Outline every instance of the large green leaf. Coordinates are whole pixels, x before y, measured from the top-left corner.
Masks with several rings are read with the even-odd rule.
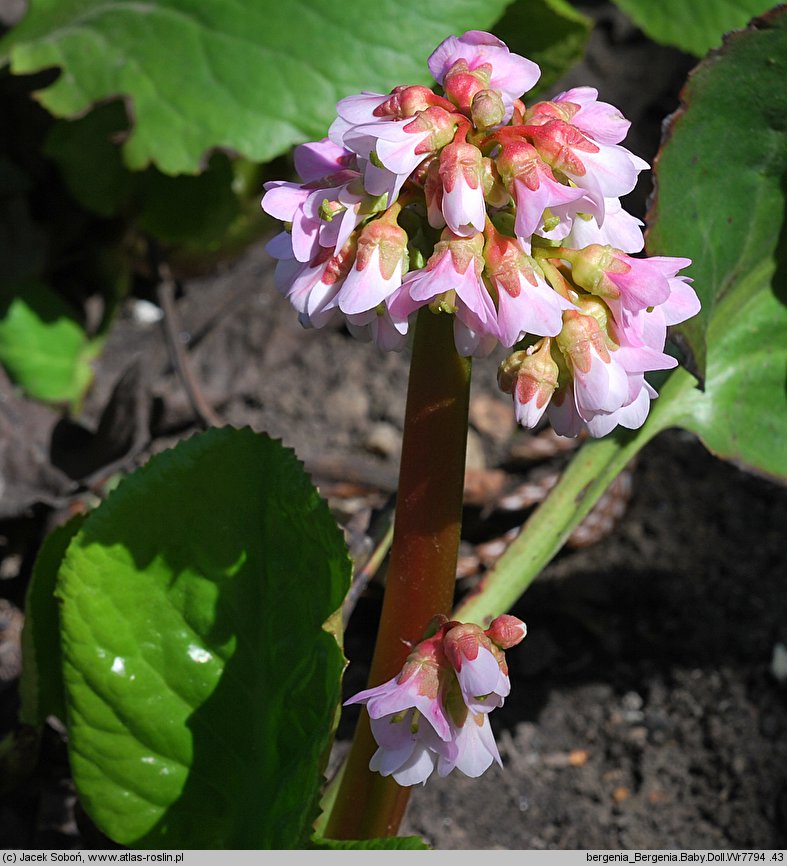
[[[726,32],[745,26],[753,16],[763,13],[776,4],[771,0],[697,0],[690,2],[678,0],[615,0],[616,4],[633,19],[636,24],[656,42],[672,45],[701,57],[711,49],[720,45],[722,37]]]
[[[232,3],[207,3],[202,0],[164,0],[140,5],[136,0],[33,0],[28,16],[0,42],[0,61],[10,60],[12,71],[21,74],[55,66],[63,71],[55,83],[37,94],[43,105],[59,118],[81,116],[93,103],[117,96],[127,98],[134,126],[123,148],[127,166],[138,170],[153,161],[166,174],[197,172],[207,150],[224,147],[258,161],[267,161],[301,140],[324,136],[338,99],[363,89],[386,91],[398,84],[428,82],[426,58],[448,34],[493,25],[507,4],[504,0],[383,0],[370,5],[366,0],[289,0],[261,4],[256,0],[238,0]]]
[[[541,71],[541,76],[536,86],[538,92],[545,90],[565,74],[568,69],[582,58],[592,26],[592,20],[575,9],[565,0],[520,0],[511,4],[500,21],[494,26],[494,32],[515,52],[525,56],[539,64]]]
[[[679,329],[705,377],[705,393],[678,387],[674,381],[662,402],[677,401],[670,411],[674,421],[699,433],[713,451],[778,475],[787,475],[787,454],[782,443],[787,420],[784,373],[787,362],[787,236],[785,229],[787,200],[787,10],[783,8],[729,38],[724,47],[696,68],[684,93],[681,111],[672,118],[657,165],[657,196],[647,243],[650,252],[689,256],[694,261],[689,271],[702,302],[702,312]],[[675,382],[688,382],[685,373]]]
[[[98,348],[98,343],[89,339],[72,308],[42,282],[32,278],[0,285],[0,361],[14,381],[32,396],[42,400],[70,402],[80,399],[92,378],[90,362]]]
[[[158,456],[124,482],[89,518],[69,548],[59,579],[71,764],[82,803],[99,827],[116,841],[137,847],[220,848],[287,848],[307,845],[316,813],[323,759],[332,734],[344,661],[336,636],[323,626],[340,605],[349,582],[349,562],[341,533],[293,454],[274,440],[246,429],[223,428],[199,435]]]

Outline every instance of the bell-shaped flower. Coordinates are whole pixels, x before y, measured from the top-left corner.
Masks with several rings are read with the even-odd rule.
[[[270,216],[291,223],[291,229],[294,255],[297,260],[305,263],[317,256],[321,248],[337,250],[342,248],[352,232],[363,218],[361,205],[367,197],[361,184],[359,171],[346,169],[336,174],[303,184],[284,182],[270,182],[265,184],[266,192],[262,200],[262,207]]]
[[[498,384],[504,392],[512,394],[517,422],[527,428],[534,428],[543,416],[559,383],[559,367],[552,356],[551,339],[547,338],[523,351],[516,352],[504,360],[498,371]]]
[[[486,210],[483,185],[484,169],[482,153],[475,146],[463,141],[455,141],[443,147],[439,159],[439,174],[443,190],[441,207],[446,223],[453,233],[457,235],[467,236],[483,231],[486,219]]]
[[[396,676],[381,685],[363,691],[346,701],[346,705],[364,703],[371,719],[379,719],[386,716],[395,716],[413,708],[427,721],[441,740],[448,742],[452,737],[449,722],[440,697],[441,679],[446,669],[445,657],[442,645],[442,632],[434,637],[420,642],[409,655],[401,672]]]
[[[407,248],[408,238],[406,232],[396,224],[395,217],[384,216],[369,222],[361,231],[357,241],[357,252],[354,264],[345,279],[341,290],[336,297],[336,303],[341,311],[348,315],[360,314],[372,310],[389,298],[400,285],[407,266]]]
[[[540,76],[540,70],[537,64],[519,55],[512,53],[504,43],[492,34],[481,31],[468,31],[460,36],[452,36],[443,41],[429,57],[428,66],[435,80],[444,87],[447,96],[460,108],[466,110],[470,109],[474,95],[482,90],[490,89],[500,92],[505,108],[504,122],[511,117],[514,101],[534,86]]]
[[[355,259],[356,245],[355,238],[351,237],[338,253],[323,248],[312,261],[306,263],[298,262],[293,253],[291,236],[284,231],[272,239],[266,247],[267,251],[278,260],[274,278],[276,287],[289,301],[299,314],[299,320],[304,327],[322,328],[336,314],[334,301]]]
[[[595,317],[574,311],[566,311],[564,315],[564,327],[555,340],[568,365],[574,380],[574,395],[577,411],[585,422],[599,412],[612,412],[622,407],[628,398],[629,388],[626,370],[615,357],[617,353]]]
[[[502,767],[502,763],[489,720],[488,713],[484,712],[475,713],[469,712],[462,726],[457,728],[453,743],[456,748],[455,755],[439,755],[437,762],[438,775],[446,777],[454,768],[471,778],[478,778],[495,762]]]
[[[443,645],[446,656],[455,670],[464,703],[471,714],[486,713],[497,707],[501,706],[510,692],[510,682],[504,656],[500,649],[493,644],[480,627],[474,624],[458,624],[447,630]]]
[[[516,210],[515,233],[519,238],[528,238],[542,225],[544,210],[581,199],[584,193],[582,189],[563,184],[558,181],[535,147],[521,139],[506,139],[496,160],[496,165],[504,184],[514,199]]]
[[[454,313],[457,321],[467,329],[473,337],[466,341],[467,334],[461,333],[456,347],[461,353],[486,345],[482,339],[484,334],[496,340],[498,333],[496,308],[481,279],[484,264],[482,256],[484,239],[481,233],[469,238],[456,236],[446,228],[432,255],[423,269],[410,272],[402,284],[411,299],[421,305],[430,303],[443,312]]]
[[[541,124],[532,124],[526,127],[527,134],[545,162],[567,177],[577,185],[590,193],[601,212],[594,214],[602,221],[604,216],[603,212],[604,198],[616,198],[631,192],[636,184],[639,171],[649,167],[647,163],[620,145],[596,143],[575,126],[558,119],[553,119]]]
[[[519,240],[504,235],[497,231],[490,222],[485,233],[486,239],[484,254],[487,276],[497,292],[497,315],[499,339],[504,346],[512,346],[528,333],[540,336],[555,336],[562,329],[562,311],[575,308],[573,304],[554,291],[545,280],[536,263],[524,250]]]
[[[372,733],[378,746],[369,763],[369,769],[384,776],[392,776],[400,786],[409,786],[425,783],[441,760],[451,765],[440,774],[445,776],[456,764],[460,749],[459,744],[453,740],[445,741],[438,736],[431,725],[424,722],[418,710],[411,709],[402,713],[370,718]]]

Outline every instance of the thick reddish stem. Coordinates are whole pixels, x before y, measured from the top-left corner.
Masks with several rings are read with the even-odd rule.
[[[454,344],[452,316],[434,313],[423,307],[417,319],[409,381],[394,535],[382,613],[368,685],[378,685],[397,675],[413,644],[421,640],[431,619],[437,614],[451,614],[461,522],[471,363],[457,354]],[[331,839],[362,839],[396,835],[411,790],[368,770],[368,763],[376,748],[366,711],[362,711],[341,786],[324,835]]]

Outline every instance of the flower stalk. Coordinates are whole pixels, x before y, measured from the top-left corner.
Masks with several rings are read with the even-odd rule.
[[[470,358],[459,356],[454,345],[453,317],[423,308],[418,313],[410,370],[394,534],[382,612],[368,685],[376,686],[396,675],[436,614],[450,615],[453,604],[456,563],[460,536],[471,366]],[[338,795],[325,831],[327,838],[360,839],[395,835],[406,807],[410,789],[369,770],[369,762],[377,746],[371,732],[367,713],[362,711]]]

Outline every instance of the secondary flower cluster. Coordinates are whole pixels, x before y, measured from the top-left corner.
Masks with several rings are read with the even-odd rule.
[[[328,138],[297,147],[294,164],[304,182],[268,182],[262,208],[287,226],[267,247],[277,261],[276,284],[297,310],[304,326],[319,327],[342,315],[353,332],[387,349],[402,349],[413,312],[426,304],[436,314],[453,315],[456,348],[464,355],[486,355],[497,345],[524,345],[501,366],[500,386],[513,395],[518,421],[534,426],[546,411],[557,433],[574,436],[585,430],[598,437],[618,424],[634,428],[643,423],[655,393],[644,379],[644,372],[672,367],[677,362],[663,352],[667,326],[690,318],[700,307],[687,278],[677,273],[691,262],[680,258],[631,258],[644,247],[641,223],[622,208],[619,198],[632,190],[646,163],[620,145],[630,124],[614,106],[598,101],[595,88],[579,87],[528,107],[519,97],[536,83],[540,69],[489,33],[473,31],[444,40],[428,60],[441,93],[422,86],[398,86],[389,95],[367,92],[341,99]]]
[[[494,620],[486,631],[473,624],[464,624],[441,617],[436,622],[436,633],[416,645],[398,675],[384,684],[361,692],[348,700],[346,704],[365,703],[370,719],[372,732],[379,747],[370,761],[370,769],[386,776],[392,775],[400,785],[407,786],[425,782],[435,769],[442,777],[456,768],[469,777],[479,777],[494,761],[502,766],[488,717],[491,710],[502,705],[510,690],[508,671],[503,651],[519,643],[526,635],[525,624],[511,615],[503,615]]]

